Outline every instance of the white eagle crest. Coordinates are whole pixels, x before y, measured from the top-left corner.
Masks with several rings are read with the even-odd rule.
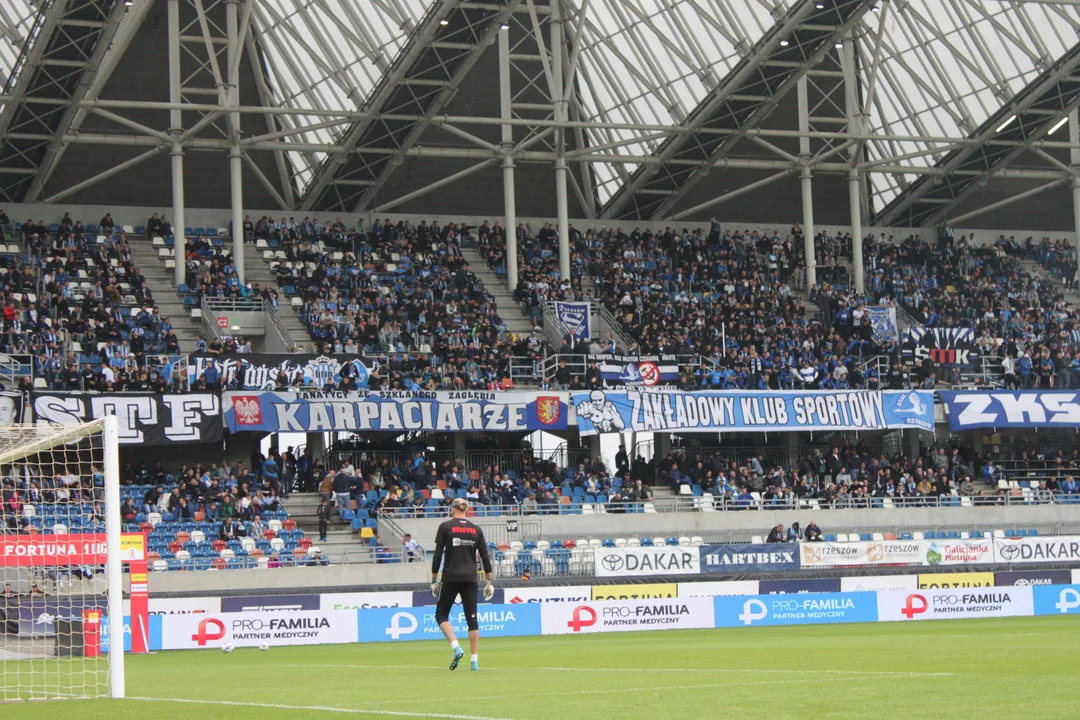
[[[261,420],[261,410],[257,399],[253,397],[234,398],[233,404],[238,424],[247,425],[252,425],[259,424]]]

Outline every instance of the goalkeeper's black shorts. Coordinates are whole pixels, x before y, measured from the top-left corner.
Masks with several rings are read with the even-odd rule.
[[[477,617],[477,606],[478,582],[471,582],[449,581],[442,584],[439,597],[437,601],[435,617],[437,622],[440,623],[448,621],[453,604],[456,598],[460,597],[467,625],[470,631],[479,629]]]

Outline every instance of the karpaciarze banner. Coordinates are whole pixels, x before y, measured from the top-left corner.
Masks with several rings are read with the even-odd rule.
[[[627,431],[716,432],[721,431],[760,432],[891,429],[914,428],[932,430],[934,426],[933,391],[801,391],[757,392],[749,391],[655,392],[643,390],[612,391],[594,390],[573,395],[579,431],[582,436]]]
[[[108,394],[74,392],[66,393],[46,393],[32,392],[31,401],[35,423],[60,426],[85,423],[109,414],[117,416],[119,423],[119,443],[123,445],[166,445],[182,443],[208,443],[221,442],[223,435],[220,396],[211,393],[163,394],[136,392]]]
[[[367,387],[369,368],[363,358],[353,355],[275,354],[191,354],[188,368],[189,378],[192,382],[205,374],[206,370],[212,366],[217,370],[222,387],[240,390],[274,390],[283,372],[286,387],[300,386],[321,388],[329,382],[340,383],[343,369],[349,367],[359,387]]]
[[[223,394],[224,417],[231,433],[246,431],[275,432],[304,432],[357,430],[462,432],[467,431],[510,432],[567,429],[567,393],[548,392],[426,391],[360,391],[356,392],[267,392],[257,393],[229,392]]]
[[[999,428],[1080,427],[1080,392],[1072,391],[987,391],[981,392],[941,391],[939,395],[946,409],[949,425],[952,431],[993,427]]]
[[[901,347],[903,360],[913,363],[918,363],[927,358],[943,366],[953,366],[976,369],[981,367],[981,358],[974,330],[970,328],[920,328],[908,329]]]
[[[679,370],[676,355],[629,356],[606,354],[588,356],[589,361],[597,363],[605,387],[674,385],[679,381]]]

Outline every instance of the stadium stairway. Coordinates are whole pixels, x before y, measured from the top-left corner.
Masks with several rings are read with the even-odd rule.
[[[518,335],[528,335],[532,332],[533,327],[529,319],[521,313],[519,304],[514,298],[509,290],[507,280],[497,277],[477,250],[473,248],[462,247],[461,251],[471,270],[494,298],[501,317],[509,332]]]
[[[299,313],[300,308],[293,305],[290,300],[278,286],[277,278],[271,270],[269,264],[262,256],[262,251],[249,243],[245,243],[244,250],[244,262],[247,282],[265,287],[269,286],[278,290],[278,315],[282,323],[291,336],[295,344],[302,347],[311,344],[312,340],[308,329],[304,324]]]
[[[1033,260],[1021,260],[1021,264],[1029,275],[1039,278],[1048,282],[1055,292],[1061,293],[1069,306],[1075,308],[1080,307],[1080,293],[1073,289],[1066,288],[1060,275],[1053,274],[1045,267],[1038,262]]]
[[[348,552],[350,562],[355,562],[361,557],[365,561],[369,560],[372,552],[367,545],[361,544],[357,532],[351,529],[350,524],[343,522],[336,511],[332,512],[326,541],[319,541],[317,510],[320,500],[319,492],[310,493],[293,493],[284,504],[290,518],[296,521],[297,525],[312,541],[332,563],[340,562],[340,556]]]
[[[152,246],[150,238],[145,235],[128,235],[132,261],[144,276],[162,316],[171,319],[182,353],[194,352],[199,338],[199,322],[194,320],[178,295],[172,268],[165,268],[165,257],[159,256],[159,248]]]

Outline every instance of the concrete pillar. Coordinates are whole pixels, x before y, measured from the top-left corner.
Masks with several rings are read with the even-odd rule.
[[[857,293],[865,293],[865,278],[863,248],[862,209],[862,190],[859,172],[856,167],[859,157],[860,143],[853,143],[849,149],[849,160],[851,167],[848,180],[851,226],[854,284]],[[857,95],[857,80],[855,68],[854,38],[849,34],[843,41],[843,52],[842,63],[845,85],[845,104],[848,132],[853,135],[858,134],[861,126]]]
[[[1074,109],[1070,114],[1068,120],[1070,140],[1074,147],[1070,149],[1070,163],[1074,173],[1080,173],[1080,148],[1076,147],[1080,142],[1080,121],[1078,121],[1078,111]],[[1073,247],[1080,247],[1080,174],[1073,176],[1072,187],[1072,193],[1074,220],[1074,226],[1077,242]]]
[[[567,190],[567,178],[568,168],[565,158],[565,129],[557,128],[555,132],[555,150],[557,154],[555,165],[557,216],[557,226],[559,245],[560,272],[563,278],[569,280],[571,276]],[[552,99],[556,121],[566,122],[568,117],[567,104],[563,99],[564,93],[563,87],[566,80],[563,75],[563,24],[559,2],[550,3],[551,12],[549,17],[551,40],[553,91],[555,95]]]
[[[233,246],[234,262],[240,283],[246,283],[246,275],[244,263],[244,254],[242,166],[242,158],[239,146],[240,132],[240,112],[233,112],[228,115],[231,145],[229,157],[230,166],[231,212],[233,231]],[[243,51],[238,42],[238,20],[239,2],[235,0],[227,0],[226,5],[227,37],[227,61],[231,76],[227,80],[227,104],[231,107],[239,107],[239,64],[233,64],[234,55]],[[235,66],[237,72],[231,72]]]
[[[816,284],[816,260],[814,250],[814,238],[815,234],[813,210],[812,183],[812,174],[810,168],[804,164],[800,174],[802,195],[804,246],[807,288]],[[800,158],[805,164],[810,158],[810,140],[805,134],[809,132],[809,115],[807,85],[807,80],[804,75],[797,83],[797,96],[799,131],[804,134],[799,140],[800,148]]]
[[[506,260],[508,287],[512,294],[518,283],[518,262],[516,229],[517,223],[515,189],[515,165],[513,157],[509,155],[513,145],[512,124],[501,125],[501,142],[504,153],[502,168],[503,172],[504,208],[506,235]],[[509,29],[502,29],[498,36],[500,79],[500,96],[501,120],[511,120],[511,101]]]
[[[183,178],[183,149],[178,143],[173,143],[170,153],[171,165],[172,207],[175,263],[174,281],[177,286],[186,282],[185,243],[185,200]],[[179,0],[169,0],[168,9],[168,38],[170,103],[177,104],[181,102],[181,88]],[[183,132],[182,110],[174,109],[170,111],[170,123],[169,134],[174,138],[178,138]]]

